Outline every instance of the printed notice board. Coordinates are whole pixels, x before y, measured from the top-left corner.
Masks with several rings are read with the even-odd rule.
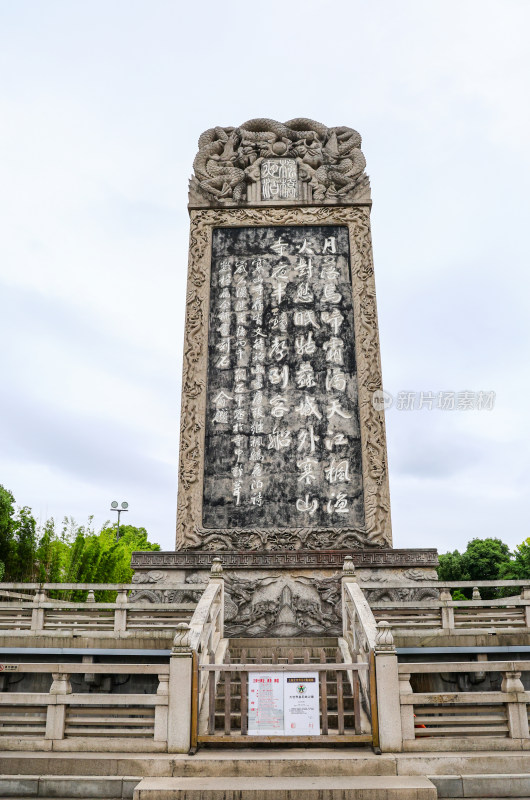
[[[319,716],[319,686],[317,673],[290,674],[286,673],[284,677],[284,727],[285,735],[320,735]]]
[[[248,686],[248,735],[284,735],[284,693],[283,676],[278,673],[256,673],[250,672]]]
[[[319,714],[319,688],[318,673],[255,673],[249,672],[248,712],[248,735],[282,735],[287,736],[320,735]]]

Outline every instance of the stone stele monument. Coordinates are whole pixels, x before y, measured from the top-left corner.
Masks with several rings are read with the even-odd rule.
[[[236,127],[214,127],[201,134],[189,191],[190,238],[186,304],[176,551],[133,554],[138,599],[196,601],[215,556],[222,558],[226,587],[225,630],[227,636],[287,636],[340,633],[340,575],[345,555],[352,555],[361,581],[377,582],[381,588],[368,590],[378,600],[401,591],[401,599],[430,595],[420,582],[435,577],[437,550],[393,550],[384,415],[376,396],[382,385],[370,223],[371,194],[359,132],[345,126],[331,127],[305,118],[282,122],[256,118]],[[418,590],[385,590],[385,580],[418,580]],[[190,593],[156,590],[161,580],[190,583]]]

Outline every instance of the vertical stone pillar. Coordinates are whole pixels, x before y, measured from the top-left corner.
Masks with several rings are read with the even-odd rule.
[[[375,651],[377,702],[378,711],[380,747],[382,752],[398,752],[402,750],[402,736],[399,691],[398,661],[390,624],[385,621],[380,621],[377,626]]]
[[[402,734],[402,740],[415,740],[414,713],[414,706],[410,704],[400,704],[400,710]],[[399,689],[400,697],[413,694],[412,688],[410,682],[410,673],[398,673],[399,681]]]
[[[342,609],[342,617],[343,637],[349,642],[353,635],[349,628],[349,618],[347,606],[347,600],[344,588],[345,583],[357,583],[357,579],[354,562],[352,556],[346,556],[343,564],[341,581]]]
[[[170,658],[167,735],[168,747],[168,753],[186,753],[190,749],[192,689],[192,651],[190,641],[190,626],[186,623],[178,623]]]
[[[49,704],[47,710],[45,737],[47,739],[63,739],[65,729],[66,703],[57,703],[58,695],[64,695],[71,694],[72,690],[70,682],[70,675],[65,673],[52,673],[53,681],[50,690],[50,694],[55,702]]]
[[[224,638],[224,577],[222,563],[221,559],[216,556],[213,560],[210,572],[209,583],[220,584],[220,599],[219,597],[220,608],[216,623],[216,630],[220,638]]]
[[[524,605],[524,611],[525,627],[530,629],[530,605]],[[521,592],[521,599],[526,601],[530,600],[530,587],[524,587]]]
[[[526,700],[524,693],[524,687],[521,678],[521,672],[513,671],[508,671],[503,674],[501,689],[502,692],[521,693],[521,702],[517,699],[506,703],[508,725],[511,739],[529,739],[529,730]]]
[[[155,708],[154,731],[154,741],[167,741],[168,737],[168,706],[167,704],[169,696],[169,674],[160,674],[158,677],[159,683],[157,691],[157,697],[166,697],[166,704],[156,705]]]
[[[116,604],[121,607],[115,609],[114,622],[114,632],[117,633],[126,631],[127,625],[127,590],[122,590],[117,593]]]
[[[43,630],[44,626],[44,614],[45,610],[39,605],[47,599],[45,591],[42,589],[38,589],[34,597],[31,622],[31,632],[39,632]]]
[[[447,603],[452,602],[451,592],[447,589],[443,589],[440,593],[440,601],[444,604],[441,608],[441,618],[442,628],[446,630],[454,628],[454,608]]]

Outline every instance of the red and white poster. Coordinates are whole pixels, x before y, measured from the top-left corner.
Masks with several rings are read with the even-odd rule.
[[[259,673],[249,672],[248,693],[248,735],[284,735],[283,707],[284,697],[284,682],[282,673]]]
[[[318,673],[255,673],[249,672],[248,710],[248,735],[266,735],[301,736],[320,734],[319,713],[319,688]]]

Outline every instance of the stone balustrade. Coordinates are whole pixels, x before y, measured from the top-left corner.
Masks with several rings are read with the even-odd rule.
[[[169,590],[171,594],[166,603],[138,602],[128,596],[131,591],[139,592],[139,584],[25,584],[2,583],[0,587],[0,636],[18,636],[24,638],[82,631],[108,637],[141,631],[146,631],[175,629],[178,623],[189,621],[196,607],[197,602],[174,602],[169,599],[180,591],[189,595],[195,587],[185,584],[157,584],[157,591]],[[49,592],[69,592],[87,590],[87,598],[83,603],[49,598]],[[116,591],[117,595],[115,602],[95,602],[94,592],[99,590]],[[204,585],[196,588],[199,594],[203,591]]]
[[[351,660],[367,661],[370,665],[370,671],[364,680],[361,672],[359,676],[364,706],[369,712],[374,744],[384,752],[401,750],[402,745],[399,699],[398,662],[390,625],[383,621],[377,623],[364,594],[357,581],[352,559],[346,557],[343,570],[342,590],[343,637],[350,651]],[[376,691],[372,690],[374,682]]]
[[[395,636],[413,635],[426,636],[435,631],[456,634],[477,633],[494,630],[499,633],[517,633],[530,635],[530,581],[466,581],[444,582],[431,581],[411,582],[387,582],[383,585],[370,581],[362,583],[362,588],[369,598],[369,604],[376,619],[390,622]],[[409,600],[399,597],[408,591],[421,592],[422,589],[438,589],[440,598],[417,599]],[[481,599],[481,589],[517,590],[519,594],[492,599]],[[453,600],[450,589],[464,589],[472,589],[472,600]],[[370,596],[375,590],[378,595],[384,595],[380,600]]]
[[[45,663],[21,661],[14,655],[0,657],[0,680],[8,681],[0,695],[0,749],[57,750],[117,750],[141,752],[188,752],[197,725],[198,703],[192,704],[193,683],[198,674],[197,665],[222,656],[226,641],[223,637],[224,583],[220,563],[214,562],[209,583],[196,589],[202,596],[197,604],[174,604],[128,603],[126,592],[137,585],[73,585],[74,589],[87,588],[90,596],[84,604],[45,600],[44,589],[58,587],[37,587],[32,602],[14,595],[21,586],[3,584],[4,595],[11,593],[8,606],[30,612],[29,635],[46,632],[48,611],[67,616],[69,628],[83,632],[87,624],[107,625],[106,631],[113,637],[127,634],[131,626],[139,623],[130,617],[137,611],[145,612],[145,625],[170,628],[173,644],[168,664],[166,651],[161,650],[158,663],[95,663],[92,656],[83,656],[83,663]],[[126,680],[138,676],[157,676],[156,688],[151,678],[152,691],[120,693],[104,689],[103,682],[111,676],[126,676]],[[45,673],[38,686],[48,683],[47,691],[16,691],[28,676]],[[95,603],[89,593],[99,589],[118,589],[117,601],[113,603]],[[90,691],[72,691],[73,678],[84,675],[92,685]],[[205,698],[207,681],[200,689],[200,697]]]
[[[527,750],[530,746],[530,739],[528,719],[530,700],[530,691],[525,690],[521,677],[523,673],[529,671],[530,661],[494,661],[480,660],[472,661],[409,663],[399,664],[401,725],[404,750],[454,750],[463,749],[484,750]],[[470,689],[477,681],[484,681],[484,676],[494,674],[498,677],[499,690],[476,691],[425,691],[430,678],[442,676],[454,683],[457,676],[466,676],[470,681]]]
[[[88,747],[93,750],[107,750],[111,739],[114,747],[146,751],[167,751],[167,724],[169,697],[169,664],[149,664],[127,663],[120,664],[82,663],[27,663],[10,661],[0,665],[0,671],[12,677],[38,673],[51,677],[49,691],[7,691],[0,693],[0,748],[5,749],[82,750]],[[152,694],[144,693],[73,692],[71,678],[87,672],[89,668],[91,674],[104,677],[119,675],[157,675],[159,688]]]
[[[378,602],[367,602],[366,594],[375,587],[381,591],[381,584],[366,582],[359,586],[352,563],[345,565],[342,581],[343,636],[353,657],[372,658],[377,688],[377,720],[372,712],[372,724],[378,724],[381,751],[523,749],[530,748],[528,717],[530,691],[525,690],[522,679],[530,670],[530,661],[488,661],[486,652],[479,652],[484,645],[484,634],[516,630],[518,635],[529,627],[527,615],[530,604],[528,582],[458,582],[450,584],[422,581],[421,587],[441,589],[439,599],[406,601],[389,598]],[[459,632],[476,634],[475,661],[444,661],[444,655],[430,661],[426,652],[421,663],[399,662],[395,642],[406,637],[415,638],[419,650],[441,644],[439,634]],[[523,586],[521,595],[491,600],[479,599],[480,587]],[[453,601],[448,588],[473,588],[473,600]],[[385,590],[418,588],[418,583],[384,583]],[[480,685],[489,675],[496,678],[481,692]]]

